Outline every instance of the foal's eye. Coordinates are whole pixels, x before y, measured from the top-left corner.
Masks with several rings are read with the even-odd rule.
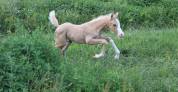
[[[112,25],[115,27],[118,25],[114,24]]]

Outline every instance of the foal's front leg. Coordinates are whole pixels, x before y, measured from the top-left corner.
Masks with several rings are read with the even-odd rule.
[[[106,49],[106,45],[102,45],[101,52],[99,54],[95,54],[94,58],[98,58],[106,56],[105,55]],[[108,41],[109,43],[110,37],[106,37],[101,35],[95,38],[101,39],[104,39]]]
[[[114,47],[115,53],[115,57],[113,58],[118,59],[119,59],[120,53],[120,51],[117,47],[114,41],[110,38],[109,39],[110,44],[111,42],[113,49]]]
[[[102,45],[102,48],[100,53],[99,54],[95,54],[94,58],[97,58],[104,57],[106,50],[106,45]]]
[[[95,54],[94,58],[99,58],[104,56],[105,52],[105,45],[109,43],[108,42],[106,39],[99,38],[101,39],[97,38],[86,38],[86,43],[89,44],[93,45],[98,44],[102,44],[103,46],[100,54]]]

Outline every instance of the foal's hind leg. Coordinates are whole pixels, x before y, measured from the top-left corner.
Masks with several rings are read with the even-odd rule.
[[[70,41],[66,42],[66,44],[61,48],[61,52],[64,57],[65,53],[65,52],[71,43],[71,41]]]

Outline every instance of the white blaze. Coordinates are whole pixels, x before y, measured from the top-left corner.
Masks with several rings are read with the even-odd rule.
[[[123,37],[124,36],[124,32],[122,30],[120,26],[120,23],[118,19],[116,19],[117,23],[117,34],[119,37]]]

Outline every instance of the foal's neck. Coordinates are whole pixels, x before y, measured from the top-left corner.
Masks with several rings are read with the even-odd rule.
[[[93,20],[88,22],[87,24],[86,22],[87,25],[93,28],[93,32],[94,31],[100,32],[104,27],[108,25],[108,16],[104,15],[106,16],[101,16]]]

